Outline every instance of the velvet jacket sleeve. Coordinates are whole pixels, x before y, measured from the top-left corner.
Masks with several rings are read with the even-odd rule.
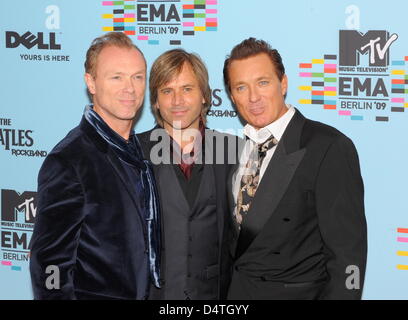
[[[84,195],[74,167],[57,154],[50,154],[45,160],[38,177],[38,205],[31,245],[30,269],[33,291],[35,299],[75,299],[73,279],[73,273],[75,272],[76,254],[81,226],[84,216]],[[54,273],[55,268],[46,270],[48,266],[58,266],[59,273]],[[59,283],[54,281],[58,278]],[[49,278],[52,275],[54,279]]]
[[[330,278],[322,299],[361,299],[366,264],[367,246],[367,234],[364,210],[364,190],[357,152],[351,140],[341,135],[330,146],[321,164],[316,184],[316,203],[319,222],[319,226],[324,243],[327,257],[327,269]],[[354,279],[347,285],[347,279],[350,275]],[[350,265],[352,269],[348,269]]]

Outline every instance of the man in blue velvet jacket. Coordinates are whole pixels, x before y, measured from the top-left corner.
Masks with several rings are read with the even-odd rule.
[[[132,130],[136,114],[143,102],[146,77],[146,62],[142,53],[124,33],[112,32],[95,39],[88,50],[85,65],[85,80],[94,104],[86,107],[81,123],[68,134],[52,151],[45,160],[38,177],[38,209],[31,244],[31,255],[30,268],[35,299],[147,299],[150,282],[159,287],[160,228],[159,211],[156,188],[150,163],[143,159],[139,143]]]

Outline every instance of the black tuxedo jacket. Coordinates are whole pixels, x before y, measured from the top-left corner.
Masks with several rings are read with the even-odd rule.
[[[219,255],[219,280],[218,297],[225,300],[231,276],[231,272],[232,260],[229,252],[232,240],[232,221],[230,215],[232,209],[229,205],[229,200],[227,184],[228,178],[234,168],[234,159],[238,159],[239,146],[242,146],[242,139],[235,136],[221,133],[210,129],[206,129],[205,138],[205,144],[207,149],[211,145],[213,150],[205,149],[205,159],[211,158],[211,166],[214,171],[216,198],[216,207],[218,231]],[[156,175],[158,174],[158,167],[165,164],[155,164],[154,160],[150,158],[150,152],[158,142],[150,139],[152,132],[154,129],[165,130],[161,128],[158,127],[138,135],[139,140],[143,149],[145,158],[150,159],[153,164],[153,169]],[[175,181],[169,181],[167,186],[159,185],[158,188],[171,188],[171,185],[179,182]],[[162,270],[164,270],[165,260],[162,254]],[[208,239],[200,239],[205,243]]]
[[[244,219],[240,231],[236,228],[231,252],[235,257],[232,280],[228,295],[228,299],[357,299],[361,298],[366,262],[367,241],[366,226],[364,211],[364,193],[357,152],[351,140],[335,129],[324,124],[306,119],[297,109],[281,139],[259,185],[247,215]]]
[[[38,209],[31,244],[31,254],[30,269],[35,299],[145,299],[148,293],[149,283],[149,272],[147,256],[147,244],[145,225],[139,207],[141,202],[134,183],[129,180],[121,163],[108,144],[83,117],[80,125],[72,130],[50,153],[42,165],[38,178]],[[52,275],[58,276],[59,286],[49,286],[46,279]],[[58,266],[59,275],[52,269],[46,270],[49,265]]]

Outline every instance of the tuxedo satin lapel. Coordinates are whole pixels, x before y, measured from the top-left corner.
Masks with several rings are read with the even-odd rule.
[[[240,161],[242,154],[245,150],[245,146],[246,142],[245,139],[237,138],[237,150],[236,159],[237,163],[235,164],[233,168],[230,172],[228,178],[228,190],[230,210],[232,220],[232,224],[233,228],[232,227],[233,237],[232,242],[230,248],[230,253],[233,258],[235,255],[239,235],[240,231],[240,227],[235,218],[234,212],[235,208],[234,191],[234,183],[233,179],[235,175],[238,171],[240,167]]]
[[[246,250],[257,235],[262,229],[266,222],[273,213],[285,193],[294,174],[305,153],[306,149],[302,149],[287,155],[283,143],[276,151],[267,168],[255,195],[248,213],[244,219],[242,224],[237,246],[237,258]]]
[[[237,245],[236,258],[239,258],[242,254],[249,246],[264,226],[266,222],[274,212],[286,191],[292,179],[297,168],[304,156],[306,148],[299,149],[301,133],[305,119],[297,110],[284,133],[258,187],[248,213],[242,223]]]
[[[239,230],[239,226],[236,220],[234,214],[235,206],[234,193],[233,195],[234,188],[233,181],[233,177],[238,170],[239,168],[239,163],[233,166],[235,167],[231,170],[231,171],[228,176],[228,193],[229,205],[231,220],[232,218],[233,230],[234,232],[236,237],[233,238],[238,238]]]
[[[229,212],[230,218],[232,222],[232,226],[233,238],[230,248],[231,257],[232,256],[234,256],[239,232],[239,226],[235,218],[234,214],[235,204],[233,192],[233,185],[232,178],[239,168],[239,163],[238,163],[234,165],[233,169],[229,172],[227,181],[227,185]]]
[[[234,189],[234,183],[233,179],[235,175],[238,171],[240,167],[240,161],[242,154],[245,150],[245,146],[246,142],[245,140],[237,137],[237,142],[236,140],[237,145],[236,147],[237,149],[235,163],[233,167],[229,173],[227,182],[229,206],[231,214],[231,216],[233,220],[233,229],[235,233],[235,235],[234,239],[238,239],[239,230],[239,226],[235,218],[234,212],[235,208]]]
[[[234,165],[233,169],[229,171],[227,182],[227,186],[229,206],[232,215],[233,211],[235,204],[233,192],[233,182],[232,180],[234,175],[238,169],[239,167],[239,163]]]

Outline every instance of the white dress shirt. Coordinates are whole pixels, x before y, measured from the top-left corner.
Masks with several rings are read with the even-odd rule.
[[[279,142],[287,126],[295,113],[295,108],[288,104],[286,113],[278,119],[265,127],[258,129],[258,130],[249,124],[244,127],[244,135],[248,137],[241,155],[240,158],[240,164],[237,170],[233,175],[232,179],[233,193],[235,205],[234,214],[236,210],[236,204],[241,182],[241,179],[245,171],[247,162],[252,151],[257,145],[266,141],[268,137],[272,134]],[[268,150],[260,168],[259,185],[267,167],[276,149],[276,145]]]

